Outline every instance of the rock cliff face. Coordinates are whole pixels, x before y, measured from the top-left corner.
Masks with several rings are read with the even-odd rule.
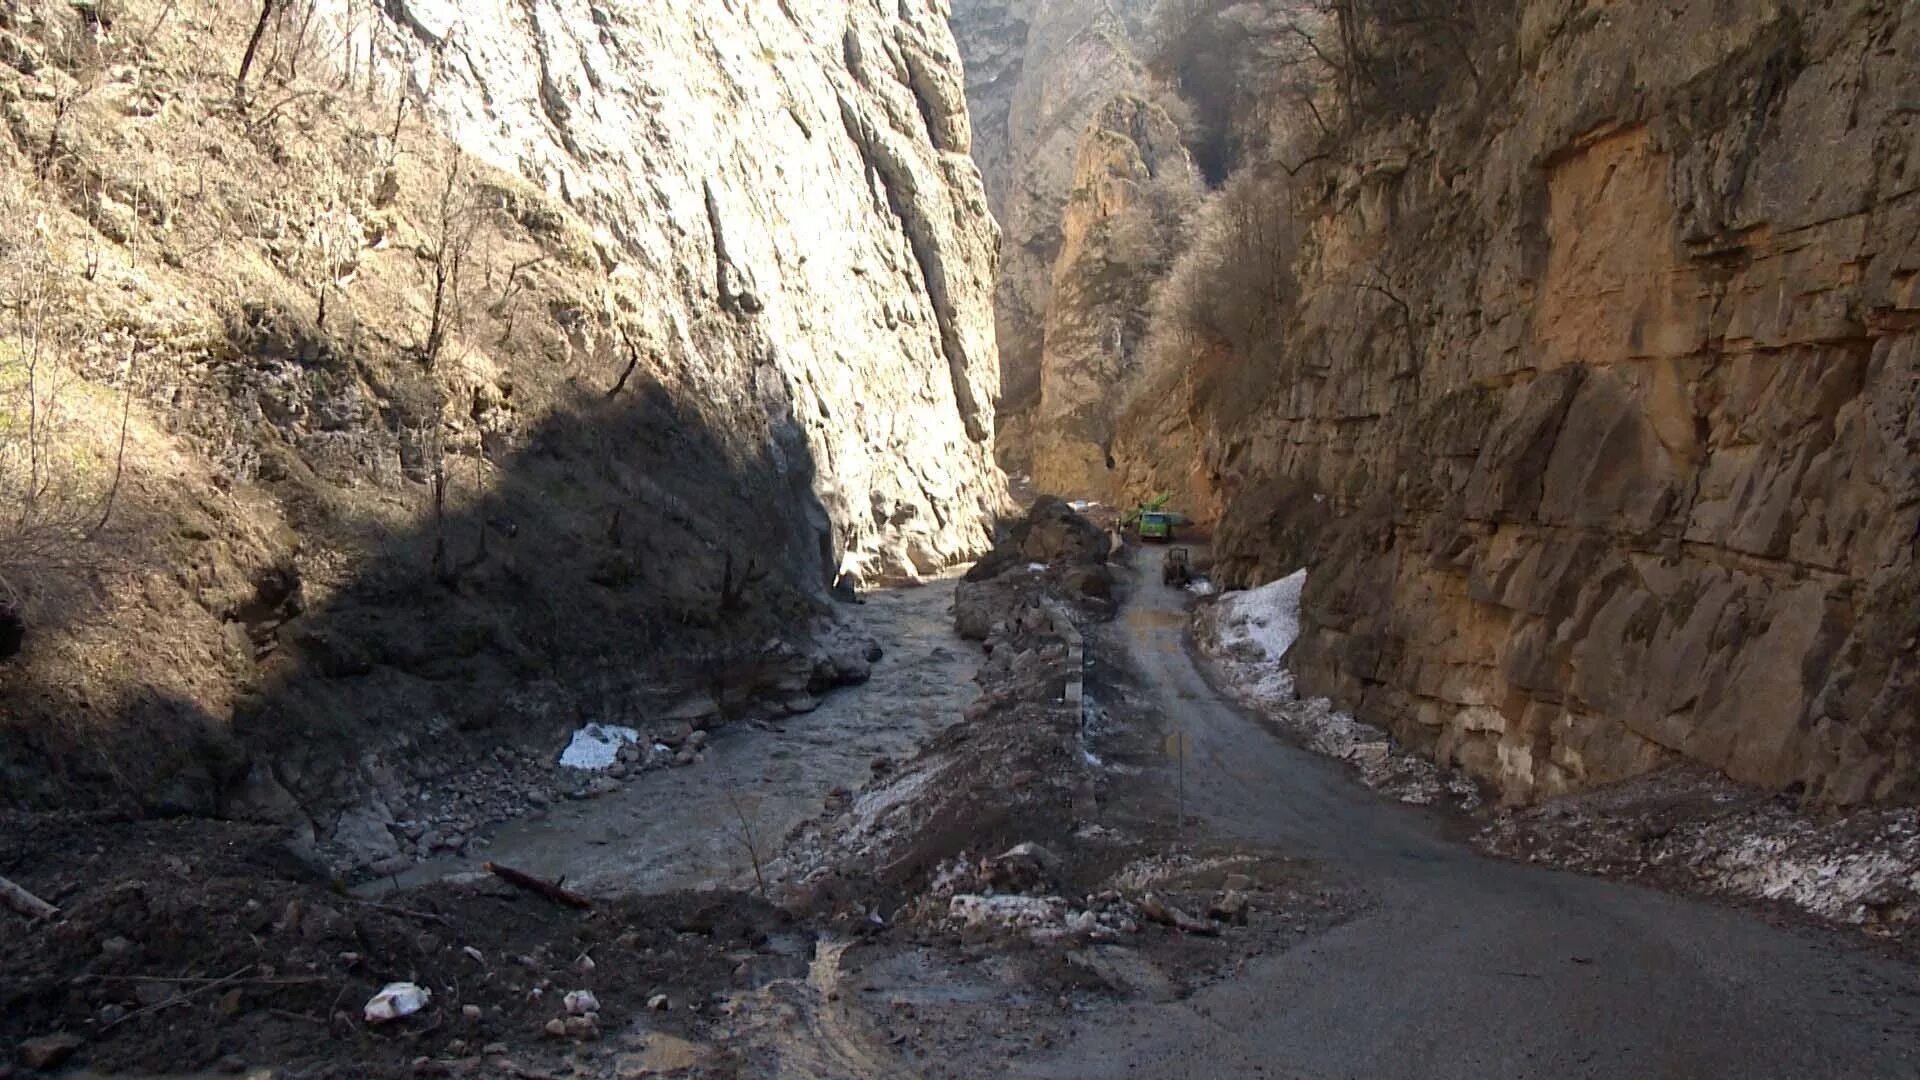
[[[1042,361],[1055,269],[1065,240],[1062,226],[1083,135],[1117,93],[1143,85],[1143,72],[1132,50],[1152,0],[955,0],[952,27],[966,66],[966,94],[976,130],[975,157],[984,175],[992,209],[1006,237],[995,300],[1002,392],[1000,450],[1009,467],[1029,467],[1035,408],[1041,395]]]
[[[1844,804],[1920,795],[1920,123],[1913,72],[1920,69],[1920,13],[1907,4],[1661,6],[1532,0],[1494,49],[1514,73],[1412,118],[1363,120],[1353,138],[1295,180],[1298,295],[1269,354],[1199,358],[1153,415],[1193,447],[1228,502],[1219,536],[1223,569],[1244,584],[1310,565],[1304,632],[1291,658],[1306,692],[1325,694],[1521,799],[1625,777],[1682,757],[1707,763],[1740,780]]]
[[[1105,500],[1115,495],[1113,444],[1120,405],[1134,389],[1147,336],[1152,291],[1180,248],[1184,227],[1204,187],[1174,123],[1162,107],[1134,93],[1120,93],[1097,114],[1081,142],[1061,225],[1062,246],[1053,271],[1051,298],[1045,321],[1041,389],[1029,437],[1031,477],[1037,489]]]
[[[824,546],[871,576],[902,576],[933,569],[980,549],[982,511],[994,504],[990,438],[997,388],[990,300],[998,242],[974,165],[960,67],[942,3],[930,0],[894,5],[754,2],[733,9],[697,1],[601,5],[572,0],[477,5],[415,0],[386,5],[378,24],[356,29],[353,5],[340,0],[331,11],[348,40],[371,51],[377,76],[396,80],[430,109],[439,127],[467,152],[536,183],[609,235],[619,275],[634,286],[621,300],[647,317],[638,348],[664,355],[702,318],[722,312],[735,324],[706,342],[747,387],[762,367],[778,381],[819,472]]]
[[[15,373],[30,346],[68,402],[37,455],[0,444],[0,494],[7,521],[47,518],[59,557],[27,563],[24,545],[0,544],[0,602],[25,614],[25,643],[0,682],[0,799],[30,803],[127,795],[173,811],[264,806],[296,816],[334,806],[517,737],[591,719],[635,721],[695,690],[731,711],[758,693],[805,694],[809,658],[799,643],[841,572],[868,581],[914,576],[982,551],[1002,495],[991,444],[998,378],[990,302],[998,240],[970,149],[961,71],[942,0],[847,4],[828,0],[319,4],[272,20],[239,104],[233,78],[251,26],[200,6],[130,1],[105,14],[61,3],[14,4],[0,15],[1,293],[23,317],[0,326],[0,379],[15,410]],[[72,513],[20,515],[14,463],[70,463]],[[125,415],[125,483],[113,469],[116,427]]]

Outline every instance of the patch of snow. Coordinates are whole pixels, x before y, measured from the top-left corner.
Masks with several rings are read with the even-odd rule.
[[[886,784],[861,794],[851,808],[849,821],[844,833],[848,842],[857,842],[874,836],[894,812],[914,802],[945,770],[945,762],[903,774]]]
[[[982,896],[971,893],[953,896],[949,905],[949,917],[969,927],[991,926],[1010,929],[1031,930],[1043,929],[1064,923],[1068,905],[1058,896],[1038,897],[1011,895]]]
[[[1026,569],[1028,573],[1043,573],[1046,569],[1046,565],[1038,562],[1028,563]]]
[[[1444,773],[1428,759],[1396,750],[1388,733],[1335,708],[1326,698],[1300,699],[1284,659],[1300,634],[1300,604],[1308,573],[1302,570],[1259,588],[1228,594],[1211,607],[1202,609],[1198,637],[1202,647],[1214,657],[1226,679],[1245,703],[1263,711],[1300,736],[1312,750],[1350,763],[1368,785],[1412,804],[1431,805],[1450,795],[1466,809],[1478,805],[1479,793],[1470,780],[1457,774]]]
[[[559,759],[559,766],[584,771],[598,771],[608,769],[617,761],[619,751],[622,746],[639,742],[639,733],[630,727],[589,723],[575,733]]]
[[[1281,661],[1298,638],[1300,600],[1308,576],[1304,569],[1265,586],[1228,595],[1215,607],[1213,639],[1221,650],[1257,676],[1247,688],[1254,696],[1269,702],[1286,702],[1294,699],[1294,680]]]
[[[1186,586],[1186,590],[1192,594],[1203,597],[1215,595],[1219,590],[1215,584],[1209,580],[1202,578],[1195,580]]]

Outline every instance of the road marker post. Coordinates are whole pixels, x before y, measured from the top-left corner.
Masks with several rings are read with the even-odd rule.
[[[1167,754],[1176,758],[1178,781],[1178,834],[1184,841],[1185,821],[1185,763],[1190,747],[1190,738],[1182,729],[1177,729],[1167,737],[1165,746]]]

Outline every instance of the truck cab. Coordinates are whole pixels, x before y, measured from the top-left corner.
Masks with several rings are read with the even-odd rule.
[[[1173,538],[1174,517],[1171,513],[1155,511],[1141,513],[1138,523],[1138,536],[1142,541],[1152,540],[1169,541]]]

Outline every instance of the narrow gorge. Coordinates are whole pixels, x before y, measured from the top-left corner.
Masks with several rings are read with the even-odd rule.
[[[1087,346],[1081,333],[1046,339],[1040,381],[1076,397],[1112,441],[1106,470],[1056,446],[1076,425],[1042,401],[1030,468],[1041,488],[1126,503],[1159,492],[1217,531],[1215,556],[1227,582],[1258,585],[1308,566],[1303,636],[1289,658],[1301,684],[1518,802],[1617,781],[1690,760],[1745,782],[1841,806],[1914,797],[1919,709],[1920,367],[1920,208],[1913,88],[1920,24],[1899,6],[1749,4],[1732,11],[1659,11],[1556,0],[1505,5],[1356,6],[1339,68],[1314,52],[1342,26],[1309,4],[1178,4],[1139,47],[1148,80],[1186,98],[1184,140],[1198,162],[1219,161],[1220,130],[1231,132],[1228,174],[1162,245],[1120,289],[1155,296],[1149,323]],[[1075,290],[1085,259],[1059,256],[1046,327],[1105,325],[1104,296]],[[1228,67],[1262,56],[1270,74],[1238,98],[1219,95],[1195,61]],[[1058,228],[1083,235],[1089,210],[1117,200],[1081,176]],[[1136,201],[1154,197],[1149,135],[1123,185]],[[1076,81],[1029,58],[1023,87]],[[1089,123],[1078,159],[1112,138],[1104,123]],[[1009,219],[1010,251],[1041,234]],[[1139,369],[1116,395],[1115,365]],[[1002,344],[1004,369],[1031,364]]]
[[[0,1080],[635,1080],[1112,1080],[1124,1078],[1912,1080],[1920,1071],[1920,3],[1853,0],[527,0],[9,0],[0,19]]]

